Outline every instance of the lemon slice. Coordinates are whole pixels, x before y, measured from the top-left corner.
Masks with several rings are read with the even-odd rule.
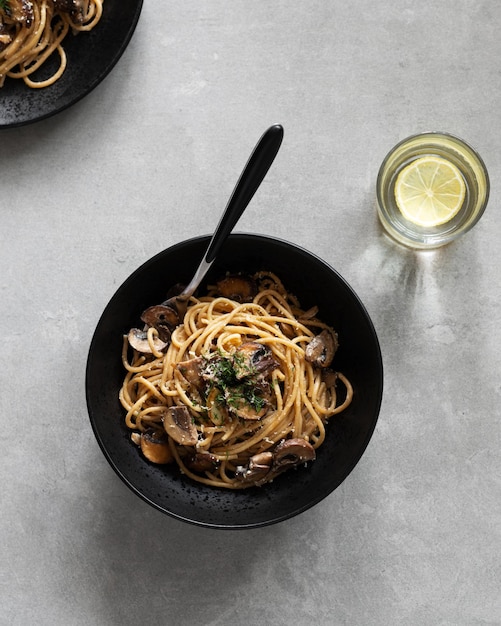
[[[425,227],[431,227],[446,223],[458,213],[464,201],[466,190],[465,182],[458,168],[446,159],[434,156],[425,156],[415,160],[404,168],[398,175],[395,186],[395,200],[400,211],[408,220],[417,225]]]

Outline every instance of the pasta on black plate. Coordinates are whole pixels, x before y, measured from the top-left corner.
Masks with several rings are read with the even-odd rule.
[[[93,29],[101,19],[104,0],[0,0],[0,88],[4,83],[6,77],[23,80],[29,88],[42,88],[54,84],[62,75],[66,69],[67,59],[63,44],[68,33],[76,34]],[[50,76],[42,80],[37,80],[34,75],[55,53],[60,61]]]
[[[327,420],[346,409],[352,400],[353,390],[347,377],[331,367],[338,345],[337,333],[317,318],[317,307],[304,311],[295,297],[286,291],[279,278],[270,272],[259,272],[253,276],[227,276],[208,290],[207,296],[191,298],[183,319],[177,324],[166,325],[150,323],[148,309],[141,318],[147,322],[144,329],[132,329],[124,338],[122,358],[126,374],[119,396],[126,413],[125,421],[133,440],[152,463],[176,463],[182,472],[198,482],[217,487],[240,489],[267,483],[286,470],[313,461],[325,438]]]

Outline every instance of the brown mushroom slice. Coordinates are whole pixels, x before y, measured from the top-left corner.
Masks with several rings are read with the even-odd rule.
[[[151,354],[151,348],[147,336],[147,332],[136,328],[132,328],[127,335],[128,341],[131,347],[140,352]],[[153,341],[154,348],[159,352],[162,352],[167,347],[168,343],[161,340],[159,337],[155,337]]]
[[[254,280],[248,276],[237,274],[229,275],[217,282],[216,287],[217,293],[221,296],[235,301],[240,303],[247,302],[251,302],[257,293],[257,286]]]
[[[336,386],[338,378],[338,373],[330,368],[326,368],[322,370],[322,377],[321,375],[322,380],[328,388],[332,388]]]
[[[181,362],[176,365],[176,369],[188,383],[198,389],[202,388],[205,383],[203,376],[206,360],[202,357],[194,357],[194,358]]]
[[[28,28],[32,25],[34,17],[34,11],[32,2],[29,0],[9,0],[5,9],[6,14],[13,20],[20,23],[25,23]]]
[[[146,309],[141,316],[141,320],[147,325],[156,329],[161,339],[165,341],[169,341],[173,329],[180,323],[181,319],[178,312],[172,307],[164,305],[155,305]]]
[[[238,467],[236,473],[236,478],[247,483],[252,483],[259,486],[260,485],[267,481],[267,476],[271,470],[273,462],[273,455],[271,451],[266,451],[257,454],[251,457],[247,465]]]
[[[84,20],[85,14],[85,4],[84,0],[54,0],[54,7],[58,10],[62,12],[68,13],[70,17],[75,24],[82,24]]]
[[[256,342],[245,342],[239,346],[232,358],[233,368],[237,379],[241,380],[246,377],[258,374],[264,375],[277,367],[277,363],[274,358],[271,349],[266,345]]]
[[[284,440],[278,444],[273,453],[273,465],[268,480],[272,479],[285,471],[298,466],[304,463],[315,460],[316,456],[315,450],[311,444],[305,440],[300,438],[295,438]]]
[[[176,442],[181,445],[194,446],[198,441],[198,433],[191,414],[186,406],[174,406],[166,408],[162,415],[164,428],[167,434]]]
[[[143,454],[148,460],[156,464],[165,464],[173,462],[173,457],[166,434],[160,431],[152,429],[149,429],[141,434],[140,441],[140,447]]]
[[[202,472],[213,471],[219,466],[220,462],[213,454],[205,451],[194,451],[184,458],[183,461],[187,468],[195,472],[204,473]]]
[[[323,368],[329,367],[333,359],[338,347],[338,341],[337,334],[333,331],[325,329],[310,341],[305,350],[305,357],[307,361],[318,367]]]

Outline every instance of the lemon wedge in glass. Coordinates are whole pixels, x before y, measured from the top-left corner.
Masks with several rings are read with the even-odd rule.
[[[449,161],[443,158],[434,156],[424,156],[415,160],[404,168],[398,175],[395,186],[395,200],[400,211],[410,222],[423,227],[431,227],[443,224],[452,219],[460,210],[466,194],[466,185],[458,168]]]

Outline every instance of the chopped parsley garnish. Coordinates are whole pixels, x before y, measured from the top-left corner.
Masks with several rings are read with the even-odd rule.
[[[241,408],[245,405],[249,405],[257,414],[261,411],[266,402],[264,398],[258,394],[254,385],[247,382],[236,387],[227,390],[226,398],[226,404],[231,408],[237,410]]]
[[[231,358],[221,356],[211,360],[208,362],[207,371],[215,385],[223,389],[229,386],[236,385],[238,382]]]
[[[246,360],[238,357],[242,356],[236,354],[231,357],[221,356],[207,359],[205,370],[205,376],[209,381],[209,389],[217,388],[218,392],[215,403],[220,406],[225,405],[231,410],[237,412],[249,406],[257,414],[264,408],[266,401],[262,394],[262,388],[258,386],[252,376],[252,368],[247,367],[247,378],[242,378],[241,373]]]

